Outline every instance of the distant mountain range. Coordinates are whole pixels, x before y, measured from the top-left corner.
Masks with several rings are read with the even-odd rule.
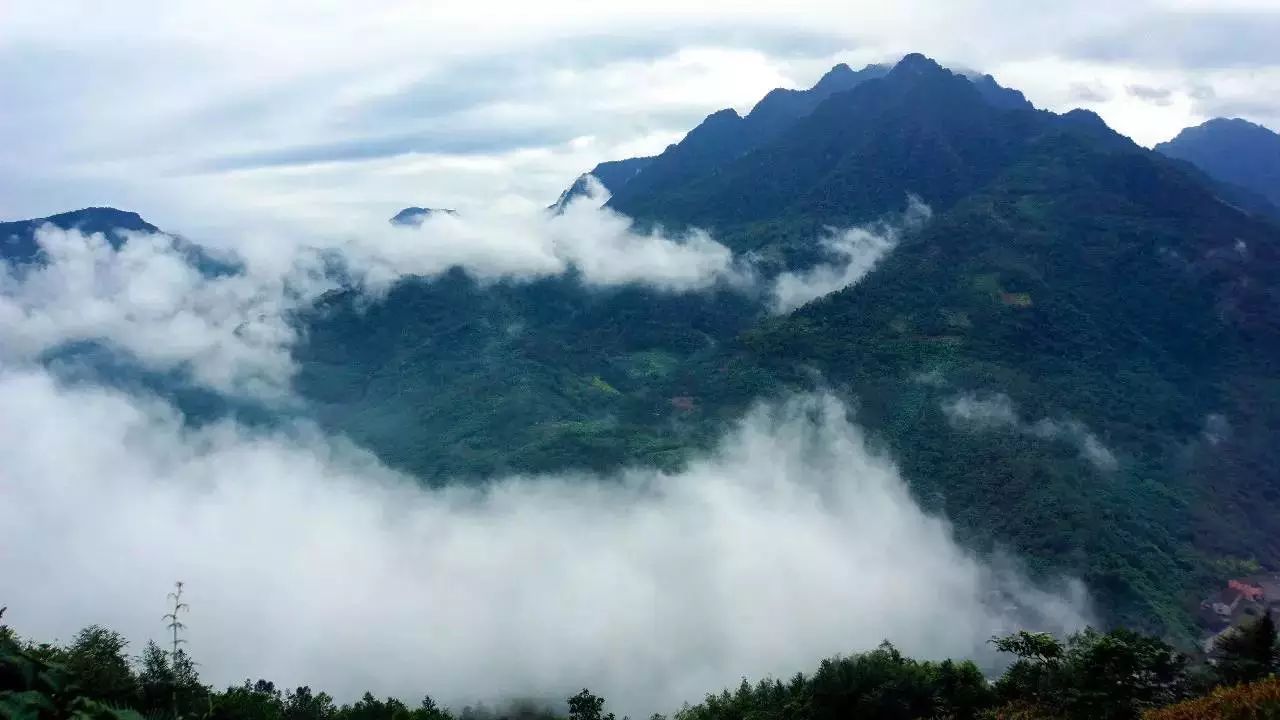
[[[1217,180],[1244,188],[1265,198],[1273,205],[1280,206],[1280,135],[1262,126],[1240,119],[1215,118],[1198,126],[1186,129],[1173,139],[1155,146],[1155,150],[1168,156],[1189,161]]]
[[[107,207],[93,207],[58,214],[44,218],[0,223],[0,258],[12,262],[26,263],[37,259],[41,250],[35,240],[36,231],[41,225],[49,224],[64,230],[77,229],[87,234],[102,233],[117,247],[124,241],[124,232],[159,232],[158,228],[143,220],[138,214]]]
[[[1009,549],[1027,560],[1033,573],[1069,572],[1085,579],[1108,620],[1144,627],[1190,644],[1197,598],[1246,559],[1280,569],[1280,383],[1280,233],[1264,160],[1271,133],[1222,120],[1189,130],[1156,152],[1135,145],[1088,111],[1051,114],[985,75],[952,72],[915,53],[893,66],[835,67],[809,90],[773,90],[746,115],[718,111],[657,156],[603,163],[590,171],[611,194],[607,205],[644,225],[703,226],[737,253],[751,253],[764,279],[829,260],[824,229],[870,222],[902,212],[911,194],[933,207],[934,219],[910,232],[865,280],[780,316],[754,296],[728,290],[676,294],[632,286],[608,290],[585,288],[574,276],[481,285],[460,271],[402,282],[371,307],[353,293],[332,293],[306,317],[296,386],[315,418],[430,482],[508,472],[617,468],[634,462],[672,467],[712,440],[755,399],[819,385],[857,400],[858,418],[876,442],[890,449],[921,504],[950,518],[962,540],[978,550]],[[558,205],[587,190],[584,176],[563,193]],[[426,208],[408,208],[404,221],[420,220]]]

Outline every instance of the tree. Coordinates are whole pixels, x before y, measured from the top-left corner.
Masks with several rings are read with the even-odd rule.
[[[155,715],[166,709],[171,709],[175,688],[175,677],[167,654],[158,644],[149,640],[138,660],[141,668],[138,674],[141,708],[146,715]]]
[[[1231,685],[1255,681],[1273,674],[1278,666],[1276,649],[1277,629],[1271,614],[1268,610],[1262,617],[1255,621],[1225,633],[1215,642],[1214,653],[1218,675],[1223,683]]]
[[[592,694],[589,690],[584,688],[581,692],[568,699],[569,713],[570,720],[614,720],[614,713],[602,714],[605,700]]]
[[[309,686],[301,686],[295,690],[286,693],[283,711],[284,720],[330,720],[335,716],[337,709],[331,697],[327,693],[321,692],[315,695]]]
[[[138,699],[138,683],[124,650],[129,642],[120,634],[95,624],[81,630],[66,650],[63,663],[71,681],[82,695],[119,707],[130,706]]]
[[[1144,710],[1169,704],[1184,696],[1186,658],[1162,641],[1122,629],[1103,634],[1090,629],[1072,636],[1064,645],[1048,635],[1025,632],[992,641],[998,649],[1015,654],[1018,658],[995,684],[996,693],[1009,705],[1050,716],[1086,720],[1129,720],[1139,717]]]

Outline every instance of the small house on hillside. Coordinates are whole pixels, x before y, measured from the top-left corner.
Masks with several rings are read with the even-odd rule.
[[[1244,581],[1233,579],[1228,582],[1228,589],[1238,592],[1240,596],[1252,602],[1261,602],[1265,597],[1264,591],[1261,587],[1244,582]]]
[[[1206,602],[1211,610],[1223,619],[1229,619],[1238,607],[1243,597],[1240,592],[1230,588],[1219,591],[1211,596]]]

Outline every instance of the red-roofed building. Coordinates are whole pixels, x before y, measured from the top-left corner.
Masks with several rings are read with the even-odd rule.
[[[1263,588],[1238,580],[1233,579],[1228,581],[1228,588],[1237,592],[1246,599],[1253,602],[1260,602],[1265,596]]]

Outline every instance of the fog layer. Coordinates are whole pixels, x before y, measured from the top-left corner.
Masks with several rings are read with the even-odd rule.
[[[584,685],[607,696],[619,712],[667,711],[745,676],[790,675],[833,653],[866,649],[888,638],[910,653],[931,657],[989,655],[988,637],[1016,626],[1063,632],[1087,621],[1087,605],[1078,583],[1041,590],[1006,568],[991,566],[957,546],[947,523],[919,510],[890,459],[869,447],[839,401],[810,395],[755,409],[708,454],[674,475],[639,469],[611,477],[582,476],[497,479],[479,488],[423,489],[355,448],[301,426],[265,435],[228,423],[192,431],[166,403],[93,387],[60,385],[39,368],[8,368],[0,381],[0,572],[9,621],[26,634],[66,639],[84,623],[103,623],[139,642],[160,635],[165,594],[175,579],[186,581],[190,603],[190,649],[207,681],[222,684],[262,675],[284,685],[307,683],[347,698],[364,689],[413,697],[425,691],[450,704],[524,696],[560,698]]]

